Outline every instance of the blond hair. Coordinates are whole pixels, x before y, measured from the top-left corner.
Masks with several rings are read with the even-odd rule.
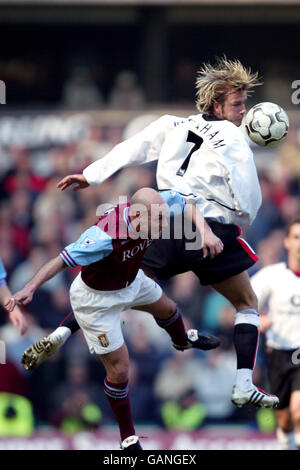
[[[217,58],[217,62],[214,66],[208,63],[204,64],[200,70],[199,70],[196,82],[196,106],[199,111],[213,114],[213,102],[223,103],[225,99],[227,92],[231,91],[235,92],[240,91],[247,91],[247,96],[250,92],[251,88],[261,85],[262,83],[258,81],[258,72],[252,74],[251,69],[246,69],[239,60],[228,60],[225,55],[221,58]]]

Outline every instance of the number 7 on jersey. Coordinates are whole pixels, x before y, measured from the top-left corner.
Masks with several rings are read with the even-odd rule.
[[[190,160],[191,157],[194,152],[198,150],[203,142],[203,139],[199,136],[191,131],[189,131],[188,134],[187,138],[187,142],[195,143],[194,144],[194,145],[190,151],[186,158],[177,172],[176,175],[180,176],[184,175],[188,167]]]

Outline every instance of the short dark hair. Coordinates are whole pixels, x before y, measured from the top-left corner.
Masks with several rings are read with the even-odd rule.
[[[288,236],[290,233],[291,228],[293,225],[300,224],[300,215],[296,215],[298,216],[293,217],[286,226],[285,229],[286,236]]]

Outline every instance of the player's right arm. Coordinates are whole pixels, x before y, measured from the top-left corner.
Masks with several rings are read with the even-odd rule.
[[[73,184],[77,184],[74,190],[82,189],[92,185],[100,184],[121,168],[131,165],[139,165],[153,161],[158,159],[165,137],[166,128],[171,120],[172,124],[174,119],[169,116],[163,116],[152,123],[136,135],[115,146],[107,155],[91,164],[84,170],[82,175],[79,174],[69,175],[64,178],[58,183],[57,188],[63,190]]]
[[[30,303],[36,290],[45,283],[67,267],[85,266],[100,260],[112,252],[112,239],[96,225],[88,229],[81,235],[77,241],[65,247],[59,255],[52,259],[41,268],[32,279],[24,288],[15,294],[6,302],[5,307],[10,313],[17,304],[24,305]]]
[[[66,268],[66,264],[63,261],[60,256],[57,256],[44,265],[36,274],[26,285],[23,289],[19,291],[6,301],[5,308],[10,312],[14,309],[16,305],[26,305],[31,301],[36,290],[43,284],[65,268]]]

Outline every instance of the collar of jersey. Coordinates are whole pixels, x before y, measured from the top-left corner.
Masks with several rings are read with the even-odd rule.
[[[224,119],[219,118],[213,115],[210,115],[205,113],[203,114],[202,115],[203,119],[207,121],[224,121]]]
[[[300,270],[295,271],[290,268],[286,262],[286,266],[288,270],[289,269],[295,276],[300,277]]]

